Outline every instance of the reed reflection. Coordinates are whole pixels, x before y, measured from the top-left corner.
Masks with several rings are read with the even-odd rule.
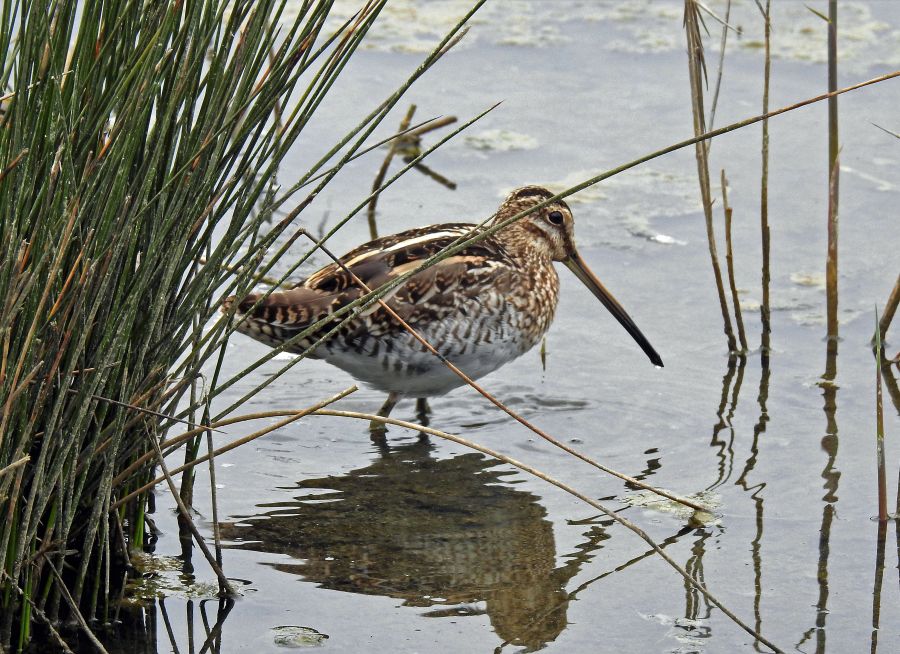
[[[838,386],[836,382],[837,370],[838,340],[828,339],[826,349],[826,366],[822,381],[823,409],[826,419],[826,429],[821,444],[827,458],[821,476],[823,480],[824,500],[820,534],[818,574],[819,598],[817,602],[816,629],[816,652],[826,652],[826,623],[827,619],[829,590],[828,581],[828,562],[830,550],[830,535],[835,513],[835,506],[838,499],[837,493],[841,474],[835,465],[839,445],[838,428],[836,418]]]
[[[716,422],[713,426],[710,447],[714,448],[718,459],[717,478],[705,489],[710,491],[721,486],[730,479],[733,472],[735,457],[734,445],[735,433],[732,421],[736,411],[747,360],[745,356],[730,356],[722,382],[720,399],[716,412]],[[684,632],[682,638],[700,647],[713,634],[708,624],[712,609],[708,601],[694,587],[685,581],[685,606],[684,621],[679,626]],[[703,558],[706,551],[706,541],[718,529],[702,528],[691,531],[697,535],[684,569],[701,584],[705,584]],[[746,463],[741,479],[734,483],[746,486],[744,480],[755,462],[755,455]],[[727,433],[727,440],[721,437]],[[764,413],[764,399],[762,407]]]
[[[878,634],[880,626],[881,600],[885,559],[885,551],[887,531],[887,521],[878,521],[878,527],[874,578],[873,587],[872,614],[872,627],[870,645],[870,652],[874,654],[877,650],[878,646]]]
[[[878,636],[881,619],[881,600],[885,562],[887,531],[887,521],[879,521],[878,525],[872,604],[872,628],[870,646],[870,651],[874,653],[878,648]],[[882,383],[896,410],[900,415],[900,388],[894,375],[890,361],[883,360],[880,367]],[[896,510],[894,518],[898,561],[900,561],[900,480],[898,480],[898,491]],[[880,355],[877,351],[875,356]]]
[[[836,417],[838,384],[836,384],[837,370],[838,340],[830,337],[826,342],[826,363],[824,373],[819,384],[822,390],[823,410],[826,420],[825,434],[821,441],[821,446],[826,455],[826,461],[821,474],[823,481],[823,507],[819,533],[819,554],[817,566],[817,580],[819,588],[814,626],[805,631],[795,648],[799,649],[815,635],[816,653],[826,652],[827,634],[826,629],[829,593],[828,572],[831,529],[834,520],[838,498],[837,493],[841,474],[835,465],[839,442]]]
[[[303,480],[296,485],[302,492],[290,501],[260,505],[266,512],[220,525],[222,536],[236,547],[289,555],[298,562],[273,565],[276,569],[294,574],[328,589],[398,598],[407,606],[434,607],[423,615],[436,617],[486,613],[501,640],[533,651],[556,639],[567,625],[567,584],[608,537],[603,526],[595,524],[587,531],[585,541],[557,568],[553,529],[537,496],[514,487],[507,478],[516,473],[476,453],[464,454],[446,460],[432,457],[434,446],[425,440],[413,444],[383,449],[380,457],[367,466],[340,476]]]
[[[716,455],[719,460],[717,479],[706,490],[712,490],[724,484],[731,476],[734,464],[734,442],[735,434],[732,422],[737,407],[739,394],[743,379],[747,358],[730,356],[728,362],[728,366],[722,381],[722,389],[719,406],[716,413],[717,421],[713,428],[710,446],[716,449]],[[728,433],[727,441],[720,438],[723,432]]]
[[[763,632],[761,607],[762,591],[762,542],[764,527],[764,499],[763,492],[767,484],[763,481],[752,485],[749,480],[758,458],[760,447],[760,440],[770,419],[767,408],[771,371],[768,358],[761,358],[761,372],[757,400],[759,407],[759,417],[754,427],[750,454],[745,463],[742,471],[735,483],[749,493],[754,504],[755,522],[755,533],[750,545],[751,557],[754,573],[754,603],[755,631],[759,633]],[[761,652],[759,641],[754,641],[754,648]]]
[[[149,604],[123,604],[111,625],[97,632],[109,654],[157,654],[161,652],[179,652],[179,641],[186,652],[218,654],[223,651],[222,631],[224,623],[234,605],[232,599],[185,600],[178,598],[161,598]],[[174,626],[170,616],[171,608],[168,604],[176,606],[184,605],[184,633]],[[160,643],[161,628],[169,644]],[[92,645],[84,651],[96,651]],[[196,624],[198,617],[201,623],[199,630]],[[194,608],[199,608],[199,616]]]
[[[699,650],[702,644],[712,636],[712,630],[709,624],[713,607],[706,597],[701,594],[694,585],[690,584],[685,579],[684,583],[685,593],[685,619],[680,626],[684,633],[682,638],[697,645]],[[691,555],[685,565],[685,570],[701,585],[706,586],[703,560],[706,549],[706,541],[715,533],[710,529],[695,529],[696,538],[691,549]]]

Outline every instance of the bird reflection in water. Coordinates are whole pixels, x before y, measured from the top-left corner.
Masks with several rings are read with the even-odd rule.
[[[568,583],[609,537],[602,526],[595,524],[585,533],[585,541],[557,568],[553,528],[535,494],[511,486],[513,471],[474,452],[440,460],[432,456],[434,446],[424,440],[410,444],[381,450],[381,456],[370,465],[343,475],[300,481],[297,488],[307,491],[290,501],[259,505],[269,511],[220,525],[223,538],[232,541],[232,547],[289,555],[299,560],[292,564],[273,564],[276,569],[294,574],[328,589],[402,599],[405,606],[434,607],[423,615],[435,617],[487,614],[494,629],[503,642],[533,651],[556,639],[567,625]]]

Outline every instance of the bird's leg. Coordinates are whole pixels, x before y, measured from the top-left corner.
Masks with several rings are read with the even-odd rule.
[[[396,392],[390,392],[386,400],[376,415],[384,418],[388,417],[390,413],[400,399],[400,394]],[[386,432],[386,428],[385,423],[373,420],[370,423],[370,435],[373,440],[383,440]]]
[[[429,424],[429,415],[431,414],[431,410],[427,400],[427,398],[417,398],[416,403],[416,417],[420,424],[427,427]]]
[[[423,427],[427,427],[430,423],[429,416],[431,411],[426,398],[417,398],[416,405],[416,416],[418,421]],[[419,441],[428,441],[428,434],[424,432],[419,432]]]

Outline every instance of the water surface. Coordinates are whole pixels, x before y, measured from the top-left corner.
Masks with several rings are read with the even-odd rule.
[[[826,107],[819,104],[770,121],[769,219],[772,233],[773,353],[766,369],[755,350],[744,364],[729,363],[709,261],[693,152],[684,150],[624,173],[571,199],[582,256],[625,305],[667,364],[655,370],[623,330],[565,269],[557,318],[547,338],[546,369],[536,349],[483,380],[486,388],[541,427],[611,467],[682,494],[700,493],[717,508],[714,522],[694,527],[679,513],[635,500],[636,491],[538,440],[467,388],[432,401],[432,426],[467,436],[555,475],[636,522],[739,616],[785,650],[808,652],[894,651],[900,634],[897,558],[900,536],[892,523],[881,540],[875,514],[874,364],[869,345],[876,305],[882,308],[899,270],[900,143],[871,124],[899,131],[900,83],[894,81],[841,97],[840,337],[833,384],[821,384],[826,368],[824,269],[827,192]],[[198,651],[219,617],[212,643],[225,652],[312,646],[336,652],[731,652],[764,649],[703,598],[635,536],[574,497],[456,445],[391,428],[387,449],[371,444],[364,422],[311,416],[217,459],[218,504],[228,576],[241,580],[242,597],[229,607],[175,593],[143,616],[149,623],[140,651]],[[533,182],[559,189],[692,134],[680,3],[559,1],[488,3],[462,44],[410,91],[419,118],[452,114],[464,119],[503,99],[500,109],[433,156],[428,165],[457,184],[455,192],[413,172],[380,197],[378,222],[383,233],[440,221],[484,219],[511,188]],[[367,49],[360,53],[281,173],[285,186],[414,67],[465,7],[465,2],[391,2]],[[760,130],[758,126],[719,138],[712,146],[712,176],[725,167],[734,211],[735,269],[751,347],[759,344],[760,258],[759,214]],[[772,108],[824,92],[826,85],[824,23],[799,3],[773,3]],[[841,85],[876,76],[900,65],[900,19],[892,2],[841,3]],[[762,87],[761,20],[754,1],[733,2],[732,20],[744,33],[730,36],[716,122],[720,126],[760,112]],[[320,362],[305,360],[251,401],[247,411],[304,407],[351,385],[349,376]],[[299,219],[313,231],[333,224],[366,195],[381,161],[377,153],[351,164]],[[180,553],[170,499],[160,494],[158,556]],[[228,374],[266,353],[263,345],[237,335],[229,348]],[[893,482],[900,407],[885,395],[889,479]],[[363,215],[333,238],[332,249],[343,252],[367,238]],[[223,407],[276,371],[284,361],[273,361],[220,398]],[[338,405],[349,410],[375,411],[384,397],[364,388]],[[197,491],[198,522],[211,534],[209,494]],[[719,27],[708,18],[710,77],[716,69]],[[196,580],[208,583],[212,577],[195,554]],[[394,410],[397,418],[414,420],[412,401]],[[380,131],[386,135],[406,112],[403,104]],[[895,351],[900,341],[896,325],[889,336]],[[175,588],[193,587],[172,572]],[[714,208],[721,238],[721,203]],[[326,262],[318,256],[303,272]]]

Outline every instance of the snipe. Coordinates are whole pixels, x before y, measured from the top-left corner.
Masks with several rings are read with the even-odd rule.
[[[563,262],[606,307],[636,341],[654,364],[662,367],[662,360],[628,314],[583,262],[574,245],[574,218],[566,202],[555,201],[429,268],[416,273],[383,298],[389,306],[449,360],[473,379],[486,375],[531,349],[549,328],[557,305],[559,281],[553,262]],[[413,269],[476,226],[464,223],[446,223],[419,228],[372,240],[341,257],[343,267],[333,262],[289,290],[274,292],[253,310],[258,294],[240,298],[235,314],[237,320],[253,309],[237,330],[271,346],[276,347],[365,293],[355,282],[353,274],[372,290]],[[350,373],[353,377],[389,394],[379,414],[386,417],[401,397],[418,397],[420,411],[427,411],[425,398],[442,395],[464,383],[377,303],[350,320],[312,354]],[[553,197],[553,192],[535,185],[514,190],[499,207],[491,222],[497,223]],[[301,353],[335,325],[329,323],[292,345],[288,351]],[[229,297],[221,309],[227,313],[238,298]]]

